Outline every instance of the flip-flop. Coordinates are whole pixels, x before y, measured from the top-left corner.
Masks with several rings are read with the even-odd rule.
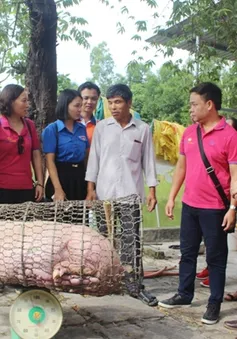
[[[130,296],[137,298],[139,293],[139,285],[138,281],[134,278],[133,274],[126,272],[125,273],[125,277],[124,282],[127,290]]]
[[[237,293],[236,292],[234,293],[227,293],[225,297],[224,298],[225,300],[230,302],[237,301]]]

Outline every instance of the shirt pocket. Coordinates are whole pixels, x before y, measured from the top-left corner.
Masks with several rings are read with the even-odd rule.
[[[73,151],[74,157],[77,157],[78,161],[80,161],[84,160],[87,147],[87,140],[82,139],[79,137],[78,137],[74,139],[73,146]]]
[[[63,148],[71,143],[72,143],[73,140],[71,139],[73,139],[71,135],[65,135],[61,136],[61,134],[58,139],[58,146],[63,147]]]
[[[142,144],[140,141],[135,141],[129,141],[128,145],[126,145],[127,153],[127,158],[135,162],[140,161],[141,158]]]
[[[70,136],[63,136],[62,138],[61,134],[58,139],[57,146],[55,151],[57,154],[57,156],[63,157],[68,156],[71,152],[72,154],[72,146],[73,148],[72,137]]]

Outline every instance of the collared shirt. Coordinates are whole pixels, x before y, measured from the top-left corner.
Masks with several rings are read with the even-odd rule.
[[[198,145],[197,132],[197,123],[187,128],[184,133],[181,142],[180,149],[180,153],[186,156],[186,165],[185,188],[183,198],[183,202],[193,207],[200,208],[219,209],[223,209],[224,205],[213,183],[206,170],[201,157]],[[202,129],[202,137],[204,150],[208,159],[214,170],[228,198],[230,198],[230,175],[229,164],[237,164],[237,133],[233,127],[229,126],[223,117],[216,126],[210,131],[206,133]]]
[[[85,126],[78,122],[74,123],[73,131],[72,132],[67,129],[63,121],[57,119],[57,121],[48,125],[45,129],[42,134],[43,146],[43,152],[47,154],[48,153],[54,153],[56,156],[56,161],[74,163],[78,163],[84,160],[86,154],[86,150],[89,146],[86,130]]]
[[[154,153],[151,133],[149,127],[146,123],[132,118],[127,126],[123,128],[113,117],[103,120],[97,124],[95,129],[90,152],[86,175],[86,180],[96,183],[96,191],[99,199],[111,199],[125,197],[131,194],[139,194],[142,199],[144,198],[144,190],[143,171],[145,175],[147,184],[150,188],[157,185]]]
[[[35,126],[33,122],[28,118],[23,119],[24,127],[19,135],[16,131],[12,129],[7,118],[5,116],[1,116],[0,121],[0,188],[7,189],[33,189],[31,166],[32,151],[40,148],[40,145]],[[18,144],[19,136],[23,137],[22,148],[23,146],[23,153],[19,155],[18,148]],[[28,125],[26,124],[25,119],[27,119]]]
[[[93,135],[96,124],[96,120],[94,116],[92,115],[91,119],[87,122],[82,118],[80,121],[86,128],[87,135],[90,146],[91,144]]]

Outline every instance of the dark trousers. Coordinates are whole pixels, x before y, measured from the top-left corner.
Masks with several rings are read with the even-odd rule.
[[[85,179],[85,165],[84,161],[76,164],[61,162],[56,162],[56,166],[60,183],[68,201],[77,200],[81,201],[85,200],[87,192],[87,187]],[[83,205],[78,205],[76,213],[70,209],[67,212],[62,206],[58,208],[57,213],[57,221],[67,223],[78,224],[82,224],[85,220],[85,225],[89,226],[88,225],[88,210],[84,211]],[[52,201],[52,197],[54,194],[54,188],[51,180],[49,176],[46,185],[45,190],[45,194],[47,201]],[[54,217],[54,215],[50,214],[47,216],[48,220],[52,220]]]
[[[181,258],[179,272],[179,294],[191,302],[194,295],[194,285],[196,273],[196,267],[199,248],[202,238],[203,237],[206,248],[206,259],[208,266],[210,282],[210,288],[211,294],[209,299],[209,303],[214,304],[222,302],[223,298],[225,282],[226,268],[228,251],[227,244],[227,234],[223,231],[222,224],[226,210],[193,208],[184,203],[183,204],[181,221],[180,240]]]
[[[113,207],[114,211],[114,228],[115,238],[117,239],[119,248],[116,249],[120,252],[120,258],[122,266],[128,266],[132,267],[133,271],[136,276],[139,282],[143,276],[142,260],[141,255],[141,244],[139,231],[140,227],[141,217],[140,207],[138,204],[120,203],[115,203]],[[107,236],[107,227],[104,214],[100,212],[100,217],[97,213],[97,223],[99,231],[103,234]],[[100,210],[103,209],[101,205]]]
[[[64,192],[65,192],[67,200],[85,200],[87,192],[87,187],[85,179],[85,165],[83,161],[77,164],[61,162],[57,162],[56,165],[57,170],[60,183]],[[51,201],[51,198],[54,194],[54,188],[51,181],[50,177],[49,177],[46,184],[45,193],[47,199]]]
[[[19,190],[13,189],[4,189],[0,188],[0,204],[14,204],[23,203],[29,201],[35,201],[35,191],[32,187],[32,189],[23,189]]]

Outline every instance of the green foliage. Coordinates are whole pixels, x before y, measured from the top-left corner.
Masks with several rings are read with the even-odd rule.
[[[175,63],[171,62],[166,63],[154,74],[151,70],[151,66],[145,62],[140,62],[133,60],[128,64],[125,76],[113,73],[114,62],[105,42],[95,47],[93,52],[94,68],[91,69],[93,76],[93,80],[99,84],[104,91],[109,84],[121,82],[129,85],[133,92],[133,108],[141,114],[143,120],[149,123],[154,119],[171,121],[179,123],[186,126],[190,124],[189,107],[189,91],[197,82],[195,75],[195,60],[191,57],[184,66],[181,59]],[[223,107],[230,108],[237,107],[237,64],[235,64],[229,70],[219,59],[209,60],[203,57],[200,61],[199,77],[198,81],[211,81],[217,83],[223,90]],[[110,75],[108,80],[107,74]]]
[[[22,72],[25,72],[26,64],[25,66],[25,61],[23,58],[28,47],[28,36],[29,30],[27,12],[26,6],[22,3],[17,1],[13,3],[7,0],[2,0],[0,6],[0,83],[10,76],[16,74],[16,79],[21,80]]]
[[[59,12],[58,10],[58,36],[60,40],[65,41],[73,40],[77,42],[78,44],[83,46],[84,48],[88,49],[90,45],[89,44],[88,39],[92,36],[90,35],[92,34],[85,30],[81,29],[81,26],[84,26],[88,24],[88,23],[84,18],[72,16],[69,12],[63,10],[63,8],[61,11],[61,5],[57,5],[60,10]],[[73,1],[65,1],[63,5],[67,7],[71,6]],[[79,1],[76,2],[75,4],[79,4]]]
[[[138,21],[135,23],[137,27],[137,30],[138,32],[143,31],[147,31],[147,25],[146,21]]]
[[[223,107],[232,108],[237,108],[237,63],[234,63],[232,67],[228,70],[224,70],[220,83],[221,87],[223,90]]]
[[[69,76],[69,74],[58,74],[57,80],[58,86],[58,95],[62,90],[67,89],[78,89],[78,84],[77,84],[74,82],[72,82]]]
[[[28,7],[36,0],[29,0],[25,1],[19,0],[1,0],[0,3],[0,83],[7,77],[11,75],[20,81],[24,81],[24,79],[26,68],[26,56],[28,52],[30,31]],[[81,17],[77,17],[69,11],[72,6],[79,6],[82,0],[55,0],[58,15],[57,30],[58,44],[61,41],[68,41],[73,40],[87,49],[90,47],[89,40],[92,34],[84,28],[88,25],[87,19]],[[121,3],[121,0],[117,0],[120,7],[120,12],[124,15],[128,16],[128,20],[135,20],[135,17],[130,14],[128,7]],[[137,31],[144,32],[147,30],[147,23],[141,19],[140,21],[133,22],[137,28]],[[139,0],[144,2],[151,8],[156,9],[157,5],[156,0]],[[123,34],[125,31],[125,27],[121,22],[117,22],[118,33]],[[106,6],[115,7],[110,5],[110,1],[106,0],[97,0]],[[138,40],[142,38],[138,35],[134,35],[133,39]]]
[[[190,73],[185,70],[179,69],[180,68],[172,63],[165,63],[158,72],[157,75],[149,73],[147,76],[145,83],[137,83],[136,85],[132,85],[132,89],[134,94],[134,108],[140,112],[143,120],[150,123],[153,119],[173,121],[182,124],[187,124],[189,120],[188,109],[187,105],[188,101],[188,90],[192,87],[193,77]]]
[[[151,73],[150,68],[145,64],[141,62],[134,60],[134,61],[129,63],[127,67],[127,69],[126,76],[128,85],[130,85],[130,86],[135,83],[144,83],[146,80],[147,76]]]
[[[30,27],[28,10],[24,2],[25,1],[17,0],[13,2],[10,0],[1,0],[0,9],[0,82],[6,79],[4,77],[12,76],[23,83],[26,70],[26,56],[28,52],[29,44]],[[79,4],[81,0],[68,0],[60,1],[56,1],[58,13],[58,39],[66,41],[73,40],[84,47],[89,49],[89,44],[88,39],[92,36],[89,32],[81,28],[89,23],[83,18],[74,16],[65,10],[68,7]],[[4,72],[3,80],[1,76]]]
[[[65,8],[73,6],[74,4],[78,4],[83,0],[64,0],[60,1],[58,1],[58,4],[60,4],[61,1],[62,5],[65,7]]]
[[[90,63],[92,76],[92,81],[96,82],[99,86],[103,95],[105,95],[107,89],[113,82],[114,76],[114,61],[108,48],[106,42],[102,42],[97,46],[93,48],[91,53],[90,56]]]
[[[120,34],[124,34],[125,32],[125,27],[119,22],[116,24],[117,28],[117,33]]]
[[[218,1],[208,0],[183,0],[185,1],[175,0],[173,3],[173,9],[171,17],[167,24],[171,26],[178,23],[184,19],[189,18],[181,33],[180,40],[194,38],[195,36],[199,36],[201,42],[199,50],[199,56],[205,56],[209,58],[211,56],[216,55],[215,44],[212,46],[207,46],[207,45],[202,38],[209,34],[213,36],[216,44],[227,46],[227,49],[237,58],[237,41],[236,37],[237,27],[237,2],[234,0],[222,0]]]

